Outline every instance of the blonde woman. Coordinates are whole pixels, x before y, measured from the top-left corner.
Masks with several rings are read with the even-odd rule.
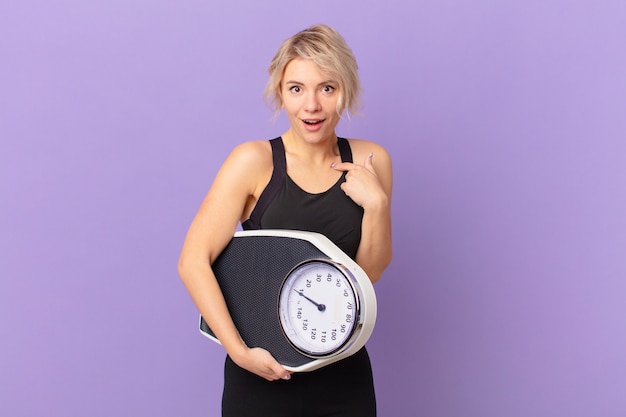
[[[280,365],[266,350],[245,344],[234,325],[212,270],[211,265],[231,239],[240,221],[244,229],[288,229],[312,231],[324,234],[359,264],[374,283],[379,279],[392,257],[390,207],[392,187],[392,170],[390,157],[383,147],[371,141],[337,138],[335,129],[343,113],[356,111],[360,89],[356,60],[342,36],[328,26],[316,25],[298,33],[282,43],[270,66],[266,96],[278,111],[284,110],[290,124],[289,130],[272,141],[253,141],[238,145],[224,162],[188,231],[179,261],[179,273],[196,306],[226,350],[225,377],[222,405],[223,416],[289,416],[376,416],[376,405],[371,365],[365,348],[350,357],[315,371],[292,374]]]

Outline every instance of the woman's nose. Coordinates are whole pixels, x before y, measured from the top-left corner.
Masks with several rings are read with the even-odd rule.
[[[321,105],[319,100],[317,96],[317,94],[313,93],[308,95],[307,96],[305,104],[305,110],[311,112],[319,111],[321,109]]]

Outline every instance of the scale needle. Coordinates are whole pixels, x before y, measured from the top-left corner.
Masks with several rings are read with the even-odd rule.
[[[310,298],[305,295],[304,294],[302,290],[295,290],[294,288],[294,291],[298,293],[298,294],[306,299],[316,306],[319,311],[325,311],[326,307],[324,304],[321,304],[316,302]]]

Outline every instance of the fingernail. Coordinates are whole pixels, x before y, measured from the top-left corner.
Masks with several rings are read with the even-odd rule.
[[[289,380],[291,379],[291,375],[290,374],[286,374],[283,378],[285,380]]]
[[[369,156],[370,161],[373,157],[373,153],[372,151],[369,155]]]
[[[338,165],[334,162],[332,163],[331,164],[331,168],[335,168],[336,165]]]

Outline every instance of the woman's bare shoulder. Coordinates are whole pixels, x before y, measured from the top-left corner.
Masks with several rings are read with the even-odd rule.
[[[250,141],[239,144],[233,149],[229,158],[235,159],[237,162],[254,164],[255,163],[260,163],[267,162],[268,158],[271,163],[271,147],[269,141],[265,140],[258,140],[256,141]]]
[[[372,153],[375,159],[381,160],[390,160],[390,156],[386,149],[381,145],[373,141],[361,139],[350,138],[348,139],[353,154],[353,158],[354,162],[360,163],[367,157]]]
[[[229,172],[235,173],[238,175],[250,175],[255,176],[266,170],[272,166],[272,156],[271,147],[268,141],[263,141],[254,141],[244,142],[235,146],[225,161],[222,168]]]

